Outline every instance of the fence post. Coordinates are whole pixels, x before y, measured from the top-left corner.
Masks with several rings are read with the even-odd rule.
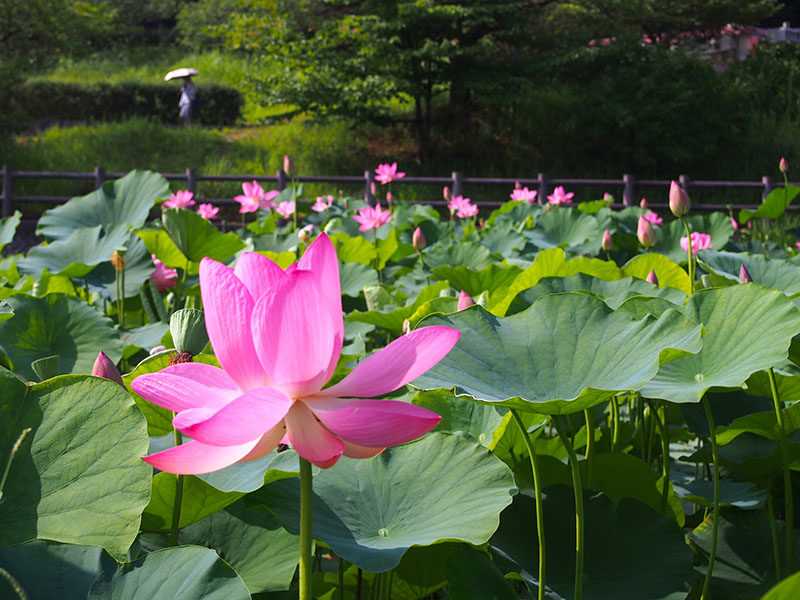
[[[454,170],[451,174],[452,180],[452,184],[451,197],[455,197],[463,195],[463,173]]]
[[[766,198],[773,189],[774,187],[774,179],[770,176],[762,176],[762,182],[764,187],[762,195],[762,202],[766,200]]]
[[[544,173],[538,173],[538,192],[537,196],[538,200],[538,204],[546,203],[546,199],[549,194],[549,189],[550,185],[548,176]]]
[[[369,206],[376,206],[375,198],[373,193],[374,181],[374,172],[371,170],[367,170],[364,172],[365,184],[365,195],[364,193],[365,200]]]
[[[12,169],[10,165],[4,163],[3,168],[3,182],[2,189],[3,193],[2,206],[2,216],[5,217],[12,215],[12,202],[13,198],[12,193]]]
[[[627,207],[635,205],[635,187],[634,176],[630,174],[623,174],[623,183],[624,187],[623,192],[623,205]]]
[[[106,171],[104,167],[98,166],[94,168],[94,184],[95,190],[100,189],[105,181],[106,175]]]
[[[276,189],[279,191],[283,191],[286,187],[287,182],[287,178],[286,174],[282,169],[278,169],[276,173],[277,177]]]
[[[196,169],[192,168],[186,168],[186,189],[194,195],[196,195],[197,189]]]

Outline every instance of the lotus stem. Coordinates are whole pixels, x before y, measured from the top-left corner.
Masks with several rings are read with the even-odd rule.
[[[311,463],[299,456],[300,468],[300,544],[299,567],[299,600],[313,600],[312,561],[312,546],[313,542],[312,531],[312,509],[313,493],[312,489],[313,479]]]
[[[620,426],[620,416],[618,400],[615,395],[611,400],[611,406],[613,430],[611,449],[612,453],[615,452],[618,446]]]
[[[776,573],[776,582],[781,581],[781,564],[779,542],[777,532],[777,527],[774,512],[772,497],[772,481],[771,478],[767,491],[767,513],[770,524],[770,527],[774,557]]]
[[[591,489],[593,484],[592,461],[594,450],[594,433],[595,425],[594,416],[591,409],[585,409],[584,412],[587,433],[587,437],[585,457],[587,464],[587,484]]]
[[[714,421],[710,405],[707,399],[703,397],[702,401],[709,427],[712,447],[713,473],[713,501],[712,534],[711,547],[709,555],[709,561],[701,595],[701,600],[707,600],[710,598],[709,594],[717,548],[719,524],[719,512],[720,508],[719,499],[719,461],[717,440]]]
[[[7,461],[3,471],[2,477],[0,477],[0,500],[2,500],[3,490],[14,458],[22,444],[26,436],[31,432],[31,428],[24,428],[21,432],[14,444],[13,444],[9,453]]]
[[[538,566],[538,600],[544,600],[545,596],[545,569],[546,563],[545,546],[545,534],[543,522],[543,506],[540,473],[535,451],[526,428],[521,418],[515,409],[511,409],[510,411],[519,429],[527,449],[532,469],[534,489],[536,513],[539,563]]]
[[[791,473],[787,438],[784,426],[783,414],[775,377],[773,369],[769,368],[767,372],[769,378],[773,401],[779,432],[779,438],[781,449],[784,486],[786,553],[787,575],[793,573],[794,568],[793,551],[794,506],[791,479]]]
[[[125,310],[124,306],[125,292],[125,269],[123,264],[123,268],[119,271],[120,275],[120,328],[124,328],[125,318]]]
[[[662,457],[662,471],[664,483],[663,483],[661,503],[661,512],[666,514],[668,501],[670,478],[669,432],[666,417],[666,409],[663,422],[657,408],[651,404],[651,411],[655,420],[656,426],[658,428],[661,441]]]
[[[361,600],[362,596],[362,592],[363,572],[360,566],[357,570],[357,576],[356,591],[355,600]]]
[[[688,247],[687,251],[688,257],[688,267],[690,282],[690,294],[693,294],[695,289],[695,273],[694,256],[692,250],[692,242],[690,228],[686,217],[680,219],[682,220],[688,241]]]
[[[180,518],[181,514],[184,479],[184,475],[176,475],[176,486],[173,509],[172,519],[168,546],[177,546],[178,534],[180,527]],[[176,447],[182,445],[182,434],[177,429],[173,428],[174,438]]]
[[[338,594],[339,600],[344,600],[344,569],[345,571],[344,561],[340,556],[338,559]]]
[[[582,588],[584,553],[584,524],[583,495],[580,472],[577,455],[564,430],[566,426],[562,415],[553,416],[558,435],[568,454],[572,477],[575,499],[576,545],[575,576],[573,600],[582,600]]]
[[[0,567],[0,575],[7,580],[10,586],[20,600],[28,600],[28,597],[26,593],[19,582],[7,571],[4,568]]]

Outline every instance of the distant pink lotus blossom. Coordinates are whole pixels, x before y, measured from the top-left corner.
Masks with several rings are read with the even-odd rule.
[[[342,455],[360,459],[375,456],[386,447],[407,443],[431,431],[442,418],[425,408],[397,400],[378,399],[420,376],[442,359],[458,341],[460,331],[444,326],[421,327],[407,333],[362,361],[338,383],[325,387],[337,368],[344,336],[339,269],[335,248],[324,232],[310,245],[299,261],[284,270],[271,260],[257,253],[243,252],[233,269],[208,258],[201,260],[199,278],[207,331],[221,368],[197,362],[182,363],[135,378],[131,388],[148,401],[176,413],[172,425],[192,440],[143,458],[160,471],[182,474],[201,474],[265,456],[281,442],[290,444],[300,456],[323,469],[333,466]]]
[[[294,213],[296,209],[296,205],[295,201],[281,201],[277,208],[276,212],[281,216],[285,218],[291,217]]]
[[[654,212],[649,212],[643,215],[645,219],[653,225],[658,226],[663,223],[663,218],[661,218]]]
[[[380,164],[375,170],[376,175],[374,179],[382,184],[387,184],[394,180],[404,177],[406,173],[397,171],[397,162],[390,164]]]
[[[518,188],[514,189],[510,195],[511,200],[516,201],[524,201],[530,203],[534,203],[538,194],[537,190],[530,190],[526,187],[520,189]]]
[[[165,266],[161,260],[157,259],[155,254],[151,254],[151,258],[155,266],[155,269],[150,278],[150,279],[156,286],[159,293],[164,293],[167,288],[175,286],[178,280],[178,274],[176,270]]]
[[[471,203],[471,199],[460,195],[458,196],[452,197],[448,204],[448,208],[450,212],[460,219],[475,217],[478,214],[479,210],[478,206]]]
[[[170,199],[164,202],[164,207],[169,208],[187,209],[195,204],[193,197],[193,192],[186,190],[180,190],[175,193],[172,193]]]
[[[563,186],[557,186],[552,195],[548,195],[548,203],[553,205],[570,204],[572,203],[572,198],[574,197],[574,193],[565,193],[565,190]]]
[[[640,201],[640,207],[644,209],[648,208],[647,207],[647,202],[646,198],[642,197]]]
[[[323,212],[331,207],[334,198],[331,194],[327,196],[317,196],[315,203],[311,207],[312,210],[316,212]]]
[[[696,255],[699,250],[706,249],[712,249],[711,236],[708,234],[697,232],[691,232],[692,255]],[[688,252],[689,238],[683,236],[680,240],[680,247],[686,252]]]
[[[640,215],[637,228],[637,236],[641,244],[647,248],[652,247],[656,242],[657,237],[650,222],[642,215]]]
[[[275,207],[276,203],[272,200],[280,194],[276,189],[266,193],[258,182],[254,180],[251,185],[245,181],[242,185],[243,191],[243,195],[237,196],[233,199],[241,204],[239,212],[243,214],[257,211],[259,209],[266,209]]]
[[[215,207],[209,203],[203,203],[198,206],[197,211],[198,214],[205,219],[211,219],[216,217],[219,212],[219,207]]]
[[[738,231],[739,229],[739,225],[735,218],[731,217],[729,217],[734,231]]]
[[[474,300],[465,290],[461,290],[458,300],[457,307],[457,311],[460,311],[476,304]]]
[[[374,228],[377,229],[391,221],[391,213],[387,210],[382,210],[379,202],[375,207],[365,206],[360,209],[359,214],[352,217],[360,224],[359,231],[367,231]]]

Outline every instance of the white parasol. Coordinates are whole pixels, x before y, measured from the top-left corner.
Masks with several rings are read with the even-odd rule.
[[[169,72],[164,78],[167,81],[174,79],[193,76],[199,73],[196,69],[190,68],[180,68]]]

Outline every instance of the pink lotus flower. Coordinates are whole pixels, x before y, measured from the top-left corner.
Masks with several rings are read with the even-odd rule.
[[[176,286],[178,279],[178,275],[176,270],[165,266],[161,260],[157,259],[155,254],[151,254],[151,258],[155,266],[155,270],[151,276],[150,279],[156,286],[159,293],[164,293],[168,287]]]
[[[374,456],[388,446],[403,444],[428,433],[441,418],[428,410],[406,402],[374,399],[397,389],[424,373],[448,353],[461,334],[455,329],[438,326],[425,327],[409,332],[359,363],[342,381],[323,389],[335,371],[340,354],[344,332],[338,262],[332,242],[322,233],[297,263],[284,270],[263,255],[243,252],[234,270],[206,257],[200,263],[200,285],[208,334],[221,368],[194,362],[178,364],[134,379],[133,391],[149,401],[177,413],[172,424],[193,440],[144,458],[150,464],[163,471],[181,474],[198,474],[218,470],[236,462],[253,460],[269,453],[279,442],[290,444],[301,457],[324,469],[334,465],[342,455],[358,458]]]
[[[739,229],[739,225],[735,218],[731,217],[729,217],[734,231],[738,231]]]
[[[711,236],[708,234],[696,232],[691,233],[692,254],[696,255],[699,250],[706,249],[712,249]],[[686,252],[688,252],[689,237],[682,237],[680,240],[680,247]]]
[[[202,203],[197,207],[197,212],[202,218],[207,219],[211,219],[216,217],[219,212],[219,207],[215,207],[209,203]]]
[[[266,209],[275,207],[276,203],[272,200],[280,194],[276,189],[266,193],[257,181],[254,180],[251,185],[245,181],[242,185],[243,191],[243,195],[235,196],[233,199],[241,204],[239,212],[243,214],[257,211],[259,209]]]
[[[643,215],[643,216],[651,225],[658,226],[663,223],[663,218],[661,218],[654,212],[649,212]]]
[[[378,203],[375,207],[365,206],[359,210],[359,214],[352,217],[360,224],[359,231],[367,231],[374,228],[377,229],[391,221],[391,213],[387,210],[383,211]]]
[[[535,190],[529,190],[528,187],[521,188],[514,189],[510,195],[511,200],[518,201],[525,201],[529,203],[534,203],[536,199],[538,192]]]
[[[163,206],[167,208],[174,208],[187,209],[195,204],[193,197],[193,192],[186,190],[180,190],[170,195],[170,199],[164,202]]]
[[[277,208],[276,212],[281,216],[285,218],[290,218],[294,214],[296,207],[295,201],[281,201]]]
[[[380,164],[375,170],[376,175],[374,179],[382,184],[386,184],[396,179],[400,179],[407,174],[404,172],[397,172],[397,162],[390,164]]]
[[[93,365],[91,375],[107,379],[115,382],[124,388],[125,388],[121,375],[117,367],[103,351],[100,351]]]
[[[316,212],[323,212],[331,207],[334,198],[331,194],[326,197],[321,196],[317,197],[315,203],[311,207],[312,210]]]
[[[476,304],[473,299],[465,290],[461,290],[458,300],[457,307],[458,312]]]
[[[478,214],[479,210],[478,206],[472,204],[470,198],[459,195],[451,198],[448,204],[448,208],[452,214],[461,219],[474,217]]]
[[[548,195],[548,203],[553,205],[570,204],[572,203],[572,198],[574,197],[574,193],[565,193],[564,186],[557,186],[552,195]]]

